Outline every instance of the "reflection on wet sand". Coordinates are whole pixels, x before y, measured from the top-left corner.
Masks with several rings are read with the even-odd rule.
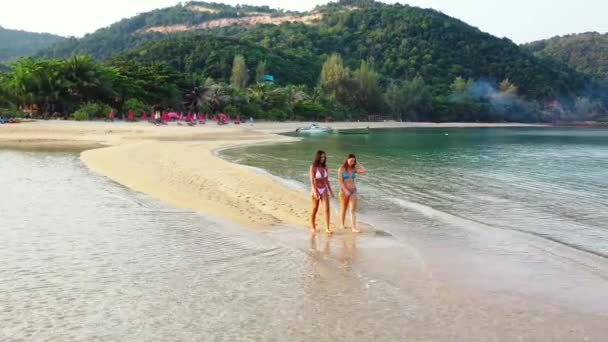
[[[309,248],[313,255],[318,255],[320,254],[325,257],[334,257],[338,261],[342,269],[348,271],[352,270],[353,265],[356,261],[357,249],[357,243],[358,235],[354,234],[342,235],[326,235],[320,236],[316,234],[310,234],[309,241]]]

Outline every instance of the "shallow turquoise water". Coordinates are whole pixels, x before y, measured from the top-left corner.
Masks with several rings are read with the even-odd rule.
[[[293,181],[294,186],[307,187],[307,170],[315,151],[320,148],[327,152],[335,189],[337,185],[337,170],[347,152],[357,154],[359,161],[368,168],[369,174],[359,180],[362,213],[384,224],[384,228],[399,236],[407,236],[411,233],[433,236],[441,226],[443,236],[447,226],[456,229],[471,226],[515,230],[553,240],[572,247],[603,256],[608,256],[608,129],[550,128],[448,128],[444,129],[420,128],[421,129],[374,130],[368,135],[352,135],[334,134],[306,137],[300,143],[272,146],[260,146],[226,152],[228,159],[267,170],[273,174]]]

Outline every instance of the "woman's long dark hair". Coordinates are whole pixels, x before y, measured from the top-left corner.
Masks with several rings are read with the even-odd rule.
[[[312,165],[315,167],[321,167],[326,168],[326,165],[327,157],[325,152],[321,150],[318,150],[315,155]],[[321,163],[321,159],[324,154],[325,156],[325,157],[323,161]]]
[[[355,155],[353,154],[349,154],[345,159],[343,165],[344,170],[348,170],[349,167],[348,162],[349,159],[354,158],[355,160],[355,162],[352,167],[355,168],[357,163],[357,160]]]

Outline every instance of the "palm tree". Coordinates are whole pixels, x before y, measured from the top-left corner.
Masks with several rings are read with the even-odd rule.
[[[287,96],[287,105],[290,112],[292,112],[294,108],[297,104],[306,100],[310,99],[310,96],[306,92],[306,86],[300,85],[290,85],[285,88],[285,92]]]
[[[38,87],[38,92],[37,101],[39,110],[43,114],[49,113],[57,111],[58,107],[61,107],[60,101],[62,96],[61,96],[65,89],[66,82],[62,77],[59,67],[59,63],[50,63],[48,64],[45,72],[42,72],[37,75]]]
[[[258,83],[248,89],[248,95],[251,100],[259,104],[263,108],[268,109],[272,107],[276,107],[279,103],[283,102],[282,97],[284,96],[284,92],[282,88],[278,88],[272,84],[262,83]]]
[[[9,87],[11,91],[14,95],[18,103],[19,104],[29,106],[35,103],[37,99],[35,99],[37,92],[36,86],[37,82],[35,81],[34,72],[37,69],[34,60],[30,58],[23,58],[13,65],[14,71],[12,74]]]
[[[231,97],[225,92],[224,88],[220,85],[215,84],[212,79],[208,79],[203,86],[199,88],[199,92],[198,105],[208,107],[212,112],[216,112],[220,111],[231,101]]]
[[[76,98],[78,102],[98,99],[107,95],[106,90],[111,87],[102,79],[100,69],[95,61],[89,56],[78,56],[76,55],[64,60],[64,74],[69,84],[68,92],[71,96]]]
[[[267,84],[263,83],[256,83],[256,84],[248,88],[247,91],[250,98],[261,103],[262,105],[267,99],[267,94],[270,90],[271,86]]]
[[[309,95],[309,100],[314,103],[316,104],[320,104],[323,97],[323,91],[321,87],[319,86],[313,87]]]
[[[198,104],[200,96],[200,89],[199,87],[195,87],[190,91],[189,91],[185,94],[183,104],[184,108],[187,108],[189,112],[191,112],[196,111],[196,107],[198,107]]]
[[[35,60],[30,58],[26,58],[19,61],[13,65],[14,71],[7,80],[10,90],[19,105],[29,107],[36,106],[41,113],[46,113],[53,109],[60,101],[61,95],[64,90],[64,82],[60,68],[60,62],[51,60]]]

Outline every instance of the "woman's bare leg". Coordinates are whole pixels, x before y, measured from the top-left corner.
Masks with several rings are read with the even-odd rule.
[[[311,228],[310,226],[311,233],[315,234],[317,230],[316,225],[316,215],[318,211],[319,203],[319,201],[317,197],[313,195],[312,197],[311,195],[312,201],[312,208],[310,218],[310,222]]]
[[[345,225],[346,213],[348,206],[349,199],[344,193],[340,192],[339,197],[340,195],[340,218],[341,228],[345,230]]]
[[[358,199],[356,194],[350,197],[350,206],[351,216],[352,232],[357,233],[361,232],[359,231],[357,225],[356,216],[356,212]]]

